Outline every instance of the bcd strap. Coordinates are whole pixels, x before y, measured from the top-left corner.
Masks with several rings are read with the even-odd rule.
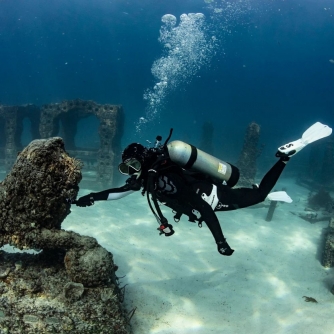
[[[188,216],[188,221],[194,223],[195,223],[197,219],[198,222],[198,219],[195,214],[194,215],[190,209],[186,210],[182,210],[180,206],[177,208],[179,209],[172,211],[175,212],[174,219],[175,222],[179,222],[182,215],[182,214],[186,214],[184,215]]]
[[[157,173],[155,169],[150,169],[148,170],[149,174],[147,184],[147,198],[150,208],[152,212],[156,218],[159,224],[163,224],[168,223],[167,219],[164,217],[159,206],[156,195],[155,185],[155,181]],[[152,196],[152,199],[155,207],[156,213],[154,210],[152,206],[150,201],[149,194],[153,195]]]

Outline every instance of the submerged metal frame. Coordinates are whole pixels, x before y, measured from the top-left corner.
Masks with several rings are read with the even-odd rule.
[[[61,121],[64,129],[64,140],[67,151],[73,156],[83,160],[88,159],[96,159],[97,163],[96,170],[97,176],[96,181],[106,184],[113,184],[114,178],[114,172],[117,168],[121,151],[121,138],[123,134],[124,118],[122,105],[101,104],[88,100],[74,99],[76,100],[66,100],[59,103],[46,104],[41,107],[31,104],[20,106],[10,106],[0,105],[0,121],[4,121],[5,135],[5,146],[0,148],[3,153],[3,160],[5,165],[6,171],[9,171],[15,162],[17,154],[23,148],[20,140],[23,129],[22,125],[23,119],[27,117],[31,123],[31,131],[32,139],[47,138],[58,135],[59,125],[59,121]],[[91,115],[95,115],[100,121],[99,129],[100,145],[98,150],[93,150],[77,149],[74,144],[74,140],[77,129],[77,123],[81,119]],[[65,122],[67,118],[71,122]]]

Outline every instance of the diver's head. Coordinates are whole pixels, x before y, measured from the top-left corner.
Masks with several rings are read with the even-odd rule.
[[[118,166],[120,173],[121,173],[125,175],[137,175],[137,177],[139,177],[141,173],[142,167],[144,163],[148,153],[148,149],[146,148],[142,145],[138,143],[132,143],[125,148],[122,154],[122,160],[123,162]]]

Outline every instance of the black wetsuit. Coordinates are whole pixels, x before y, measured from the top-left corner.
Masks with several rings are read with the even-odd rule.
[[[173,209],[177,213],[174,219],[179,219],[182,213],[188,215],[191,221],[205,222],[209,228],[217,244],[225,242],[225,239],[217,217],[214,211],[227,211],[247,207],[264,201],[267,196],[273,188],[286,165],[286,161],[280,159],[266,174],[259,185],[252,188],[236,188],[234,189],[220,183],[213,182],[204,177],[199,177],[198,173],[189,173],[185,171],[179,172],[180,169],[173,168],[167,169],[159,173],[155,182],[155,193],[157,198],[160,202]],[[135,191],[138,191],[146,186],[147,176],[141,175],[138,179],[134,175],[127,180],[125,185],[119,188],[114,188],[91,194],[82,197],[77,201],[77,205],[82,206],[90,205],[99,200],[113,200],[121,198]]]

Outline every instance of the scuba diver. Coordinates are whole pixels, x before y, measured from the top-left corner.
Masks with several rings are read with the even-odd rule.
[[[122,161],[119,165],[120,173],[130,176],[122,187],[109,189],[99,192],[91,193],[70,202],[80,207],[92,206],[95,201],[108,200],[117,200],[141,189],[142,195],[147,195],[148,203],[159,224],[159,233],[169,237],[174,234],[173,227],[162,214],[160,205],[165,205],[173,210],[175,223],[179,221],[182,214],[188,216],[190,222],[197,222],[200,228],[204,221],[214,237],[219,253],[226,256],[232,255],[234,251],[227,242],[215,212],[234,210],[250,206],[264,201],[275,185],[290,158],[310,143],[330,135],[332,131],[328,126],[317,122],[304,132],[302,138],[279,147],[276,155],[279,159],[263,178],[259,185],[255,185],[251,188],[234,188],[239,178],[239,172],[237,168],[202,151],[193,146],[180,141],[173,141],[168,144],[173,129],[171,129],[169,136],[163,145],[161,143],[162,137],[158,136],[154,147],[148,148],[138,143],[133,143],[127,146],[122,154]]]

